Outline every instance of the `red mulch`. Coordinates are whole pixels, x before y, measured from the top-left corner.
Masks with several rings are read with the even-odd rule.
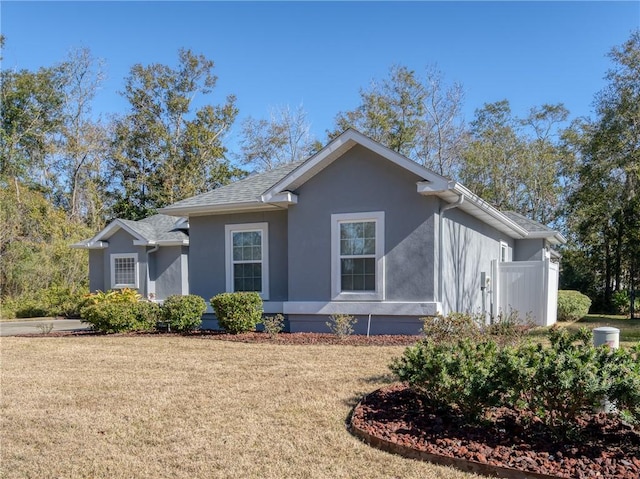
[[[374,392],[365,397],[354,410],[351,421],[351,426],[374,437],[415,450],[439,456],[464,459],[484,464],[564,478],[591,478],[636,479],[640,478],[640,434],[614,416],[600,414],[582,417],[583,431],[578,439],[567,442],[554,439],[540,422],[533,421],[526,429],[516,412],[505,408],[494,410],[485,426],[470,426],[461,418],[431,411],[412,390],[403,385],[393,385]]]

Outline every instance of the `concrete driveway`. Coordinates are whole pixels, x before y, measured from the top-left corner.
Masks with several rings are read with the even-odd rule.
[[[12,336],[26,334],[41,334],[47,330],[49,324],[53,325],[51,331],[69,331],[86,330],[90,328],[90,325],[74,319],[61,319],[43,318],[41,319],[21,320],[0,322],[0,336]]]

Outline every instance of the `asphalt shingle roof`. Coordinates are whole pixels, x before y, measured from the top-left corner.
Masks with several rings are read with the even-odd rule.
[[[162,214],[157,214],[138,221],[126,220],[119,220],[148,241],[181,241],[189,238],[183,230],[175,228],[176,223],[180,220],[175,217]]]
[[[305,161],[305,160],[286,164],[263,173],[255,174],[225,186],[210,191],[175,203],[163,209],[165,212],[175,208],[206,206],[213,206],[249,202],[259,202],[261,195],[299,166]]]
[[[512,211],[503,211],[503,214],[530,233],[537,232],[554,233],[556,231],[536,221],[530,219],[516,212]]]

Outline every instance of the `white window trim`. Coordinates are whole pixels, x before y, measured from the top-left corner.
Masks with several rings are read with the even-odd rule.
[[[263,300],[269,300],[269,269],[268,222],[262,222],[260,223],[232,224],[225,225],[225,254],[226,276],[226,292],[234,292],[233,263],[233,243],[232,234],[238,232],[242,232],[261,231],[262,261],[262,290],[259,294]]]
[[[508,245],[505,241],[500,241],[499,258],[499,262],[508,262],[509,260],[509,250]],[[502,253],[504,250],[504,260],[502,254]]]
[[[139,268],[138,253],[122,253],[120,254],[110,254],[111,289],[117,289],[128,288],[139,289]],[[123,258],[133,258],[135,263],[135,283],[129,284],[116,284],[115,271],[115,260]]]
[[[385,300],[385,281],[384,240],[385,234],[384,211],[371,212],[336,214],[331,214],[331,292],[332,300],[353,301],[381,301]],[[340,223],[347,222],[357,222],[360,221],[375,221],[376,241],[375,257],[376,261],[376,287],[375,291],[369,292],[341,292],[341,285],[340,248]]]

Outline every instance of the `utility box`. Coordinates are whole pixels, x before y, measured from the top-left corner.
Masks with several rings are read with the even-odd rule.
[[[602,345],[606,344],[613,349],[617,349],[619,346],[619,338],[620,330],[616,328],[612,327],[599,327],[594,329],[593,330],[593,342],[596,347]]]

